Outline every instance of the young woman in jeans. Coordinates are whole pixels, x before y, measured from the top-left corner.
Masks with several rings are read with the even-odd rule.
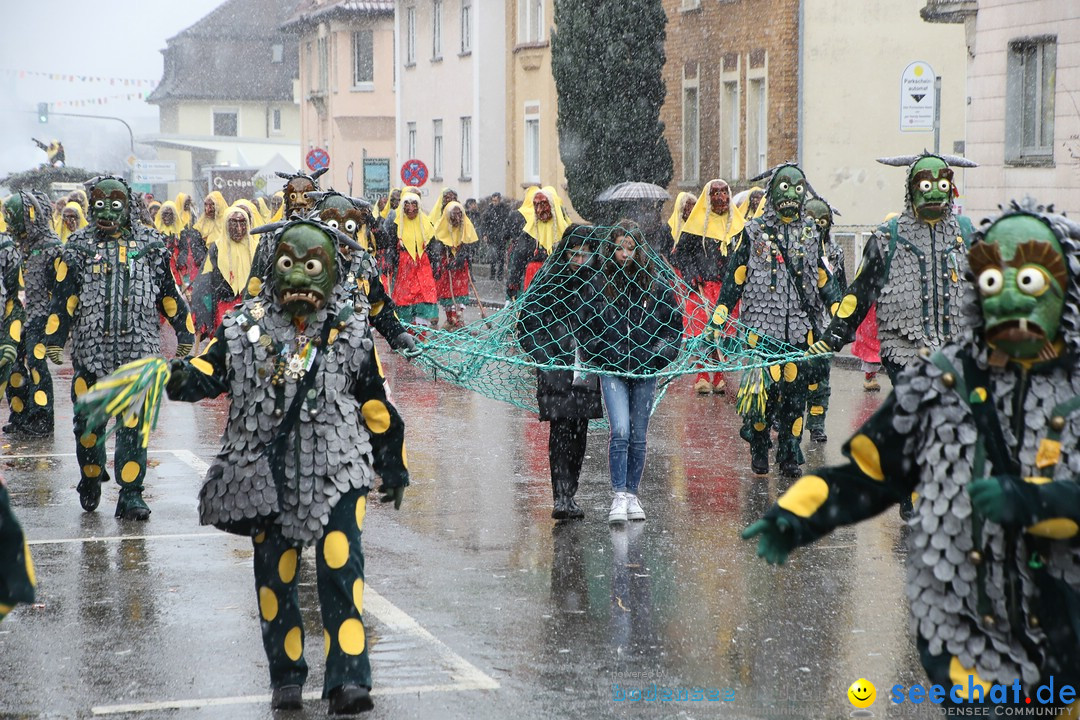
[[[576,361],[577,343],[574,336],[582,290],[595,272],[590,263],[595,244],[592,226],[571,224],[553,250],[551,259],[536,276],[523,299],[517,327],[518,342],[536,363],[552,366],[573,367]],[[554,505],[551,517],[557,520],[582,519],[585,513],[574,501],[585,453],[589,419],[604,417],[597,375],[584,375],[568,369],[538,369],[536,394],[540,420],[550,422],[549,445],[549,462]]]
[[[600,370],[601,389],[610,425],[609,458],[612,487],[615,494],[609,514],[609,522],[617,524],[632,520],[645,520],[645,513],[637,496],[646,456],[646,435],[656,387],[655,373],[666,367],[679,353],[682,330],[682,314],[673,285],[665,280],[646,252],[647,245],[640,227],[631,220],[620,220],[601,247],[596,259],[598,270],[584,294],[580,334],[584,358]]]

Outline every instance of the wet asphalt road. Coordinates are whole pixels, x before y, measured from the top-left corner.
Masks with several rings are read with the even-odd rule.
[[[610,496],[604,430],[592,432],[578,499],[588,515],[583,522],[553,523],[546,454],[547,426],[524,412],[426,377],[382,348],[396,403],[406,421],[412,485],[399,512],[373,502],[365,527],[367,589],[365,613],[375,684],[373,718],[732,717],[848,717],[847,686],[864,676],[878,686],[877,717],[899,717],[885,702],[889,686],[923,680],[907,631],[900,520],[893,511],[796,553],[783,569],[768,568],[738,536],[789,483],[752,475],[730,396],[696,397],[688,377],[671,389],[654,417],[641,499],[650,519],[614,530],[605,522]],[[228,406],[220,399],[195,406],[166,402],[151,448],[147,498],[154,514],[146,525],[114,520],[117,486],[107,487],[96,514],[79,508],[69,394],[70,366],[56,376],[57,436],[47,441],[4,440],[0,466],[30,541],[39,579],[38,605],[19,608],[0,626],[0,717],[324,718],[327,705],[320,700],[323,653],[310,550],[301,569],[310,668],[305,711],[273,714],[269,709],[268,675],[260,638],[249,541],[197,525],[196,495],[206,463],[215,453]],[[862,374],[836,369],[827,445],[804,444],[810,466],[838,461],[840,444],[884,399],[862,392]],[[700,687],[728,701],[630,702],[615,699],[618,692],[653,684],[674,689]]]

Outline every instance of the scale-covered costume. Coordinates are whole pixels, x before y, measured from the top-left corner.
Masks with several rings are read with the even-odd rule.
[[[18,247],[21,263],[21,282],[25,292],[24,308],[26,317],[17,341],[17,356],[11,368],[7,388],[7,398],[11,412],[9,424],[4,427],[5,432],[36,437],[50,436],[54,429],[53,386],[43,343],[47,318],[52,300],[53,282],[59,265],[62,246],[51,226],[51,204],[47,196],[38,192],[18,191],[6,202],[4,208],[12,235]],[[17,291],[8,297],[18,300]]]
[[[760,536],[759,554],[771,562],[783,562],[791,549],[815,541],[835,528],[867,519],[917,492],[907,536],[907,593],[911,608],[911,627],[931,683],[964,686],[960,696],[966,698],[968,683],[1012,685],[1018,678],[1027,695],[1053,676],[1056,687],[1080,682],[1080,411],[1080,226],[1029,202],[1006,213],[985,230],[968,255],[981,298],[965,304],[966,327],[978,328],[973,337],[919,355],[897,378],[892,396],[843,448],[850,462],[802,477],[744,537]]]
[[[821,241],[821,253],[827,268],[837,282],[837,288],[847,288],[844,250],[832,237],[831,232],[834,216],[841,214],[820,197],[808,199],[805,205],[805,212],[817,224]],[[810,432],[811,439],[818,442],[826,442],[825,422],[831,395],[831,373],[832,367],[831,363],[821,368],[821,375],[816,384],[818,389],[808,392],[806,430]],[[828,327],[831,317],[828,313],[821,318],[821,327]]]
[[[56,268],[53,301],[46,323],[44,341],[31,348],[35,357],[47,355],[59,365],[63,345],[70,336],[73,373],[71,392],[73,402],[97,382],[124,364],[160,352],[159,317],[164,317],[176,330],[178,357],[190,352],[194,338],[189,308],[172,277],[166,245],[160,233],[132,219],[130,190],[121,178],[105,177],[91,181],[90,200],[92,224],[69,237]],[[120,491],[115,516],[126,519],[146,520],[150,512],[142,497],[147,452],[131,426],[118,428],[113,465]],[[105,446],[97,441],[104,436],[105,425],[88,427],[86,415],[75,411],[74,428],[81,478],[78,488],[83,509],[91,512],[100,502],[101,483],[108,480]]]
[[[876,300],[881,361],[893,380],[899,370],[915,361],[921,348],[937,349],[950,342],[962,340],[969,330],[963,315],[964,276],[967,271],[967,247],[970,241],[971,225],[967,218],[953,215],[951,203],[956,191],[951,166],[974,167],[974,163],[963,158],[925,154],[921,155],[879,159],[884,164],[909,166],[904,211],[878,228],[865,245],[859,270],[844,295],[833,320],[814,348],[815,352],[838,351],[854,339],[858,328]]]
[[[232,401],[221,450],[208,471],[199,499],[200,521],[230,532],[253,536],[255,574],[264,644],[269,662],[275,708],[298,707],[308,668],[303,658],[304,634],[298,594],[298,569],[302,548],[315,545],[317,580],[327,654],[324,696],[331,698],[331,711],[370,709],[371,674],[362,617],[364,580],[361,538],[368,493],[379,474],[383,493],[397,494],[398,505],[408,477],[403,450],[404,427],[398,415],[389,412],[381,370],[375,357],[366,301],[336,281],[345,258],[334,258],[336,245],[344,236],[323,225],[306,220],[292,222],[275,235],[274,267],[257,297],[249,299],[226,317],[205,351],[194,359],[173,362],[167,390],[170,398],[193,402],[227,393]],[[304,293],[317,293],[319,306],[312,300],[296,301]],[[295,312],[300,302],[307,302],[311,314]]]
[[[747,335],[747,343],[753,350],[763,334],[804,350],[813,343],[826,313],[839,297],[839,290],[824,260],[817,225],[803,213],[803,202],[810,189],[800,168],[786,163],[771,170],[764,212],[747,222],[741,240],[731,251],[717,306],[710,321],[710,335],[721,336],[734,304],[742,299],[740,322],[754,330]],[[800,446],[808,391],[814,391],[821,372],[820,363],[797,364],[791,362],[766,368],[771,382],[765,414],[745,414],[741,437],[750,443],[753,470],[760,474],[768,473],[768,451],[772,444],[768,420],[774,419],[778,427],[776,460],[783,475],[797,475],[804,458]]]

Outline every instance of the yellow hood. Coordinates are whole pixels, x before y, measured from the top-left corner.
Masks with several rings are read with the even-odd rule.
[[[202,235],[208,248],[212,244],[225,236],[225,220],[229,207],[220,191],[213,191],[207,197],[211,199],[216,208],[216,217],[212,219],[208,218],[205,214],[201,215],[194,225],[194,229]]]
[[[438,223],[435,227],[435,238],[449,248],[457,248],[464,244],[470,244],[479,241],[474,225],[465,212],[461,203],[455,201],[448,204],[442,213]],[[451,225],[449,217],[450,213],[455,208],[461,209],[463,220],[462,226],[455,230]]]
[[[248,223],[248,232],[242,240],[234,241],[225,233],[217,244],[217,263],[218,269],[235,294],[240,296],[247,285],[251,270],[251,262],[257,246],[257,239],[250,234],[251,225]],[[234,215],[239,214],[248,219],[247,212],[237,203],[227,210],[225,214],[225,220]],[[209,257],[204,271],[210,270]]]
[[[395,190],[401,190],[398,188],[391,188],[387,196],[387,201],[383,208],[379,213],[380,217],[384,219],[388,218],[389,214],[391,210],[389,198],[390,198]]]
[[[570,223],[569,219],[563,209],[561,199],[551,186],[541,188],[534,186],[529,188],[519,211],[525,219],[523,231],[528,235],[536,240],[538,244],[550,253]],[[552,217],[551,221],[541,222],[537,220],[533,202],[538,193],[548,198],[552,208]]]
[[[684,191],[679,193],[676,199],[672,213],[668,220],[668,223],[675,246],[678,242],[683,229],[683,221],[681,215],[681,211],[684,204],[687,199],[693,199],[692,194]]]
[[[165,201],[161,206],[154,218],[154,227],[160,232],[166,235],[170,235],[179,236],[180,232],[184,229],[184,225],[182,221],[181,215],[176,205],[173,201]],[[166,225],[162,219],[162,215],[165,209],[172,209],[174,216],[174,222],[170,225]]]
[[[764,190],[758,186],[754,186],[737,194],[732,201],[739,209],[745,218],[754,218],[758,217],[764,212],[765,202]],[[751,212],[749,206],[751,194],[755,191],[759,191],[763,193],[757,207]]]
[[[428,218],[431,222],[433,226],[437,225],[441,219],[444,208],[444,196],[446,192],[453,189],[448,187],[444,187],[440,190],[436,204],[432,210],[428,215]]]
[[[419,196],[411,192],[403,192],[398,211],[395,216],[397,235],[405,249],[414,260],[418,260],[435,234],[435,228],[423,211]],[[415,219],[409,220],[405,215],[403,208],[406,200],[418,202],[418,213]]]
[[[65,205],[64,210],[71,209],[76,213],[78,218],[76,231],[88,225],[88,222],[81,206],[78,202],[69,202]],[[71,234],[75,231],[69,231],[62,221],[62,211],[60,215],[61,220],[58,234],[62,243],[66,243]]]
[[[729,211],[721,215],[712,212],[709,194],[709,190],[713,183],[721,183],[727,188],[727,183],[720,179],[714,179],[705,184],[700,192],[693,210],[682,228],[683,232],[713,239],[719,242],[721,246],[721,254],[726,255],[730,241],[742,231],[745,224],[745,219],[742,213],[735,204],[733,199],[729,201]]]
[[[191,211],[187,211],[183,209],[189,197],[186,193],[179,192],[176,197],[174,204],[178,211],[182,227],[182,228],[190,228],[193,220]]]

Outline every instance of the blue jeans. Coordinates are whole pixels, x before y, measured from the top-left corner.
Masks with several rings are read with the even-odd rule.
[[[614,491],[636,494],[643,472],[647,448],[646,435],[657,382],[655,378],[635,379],[600,375],[602,393],[610,426],[609,459],[612,487]]]

